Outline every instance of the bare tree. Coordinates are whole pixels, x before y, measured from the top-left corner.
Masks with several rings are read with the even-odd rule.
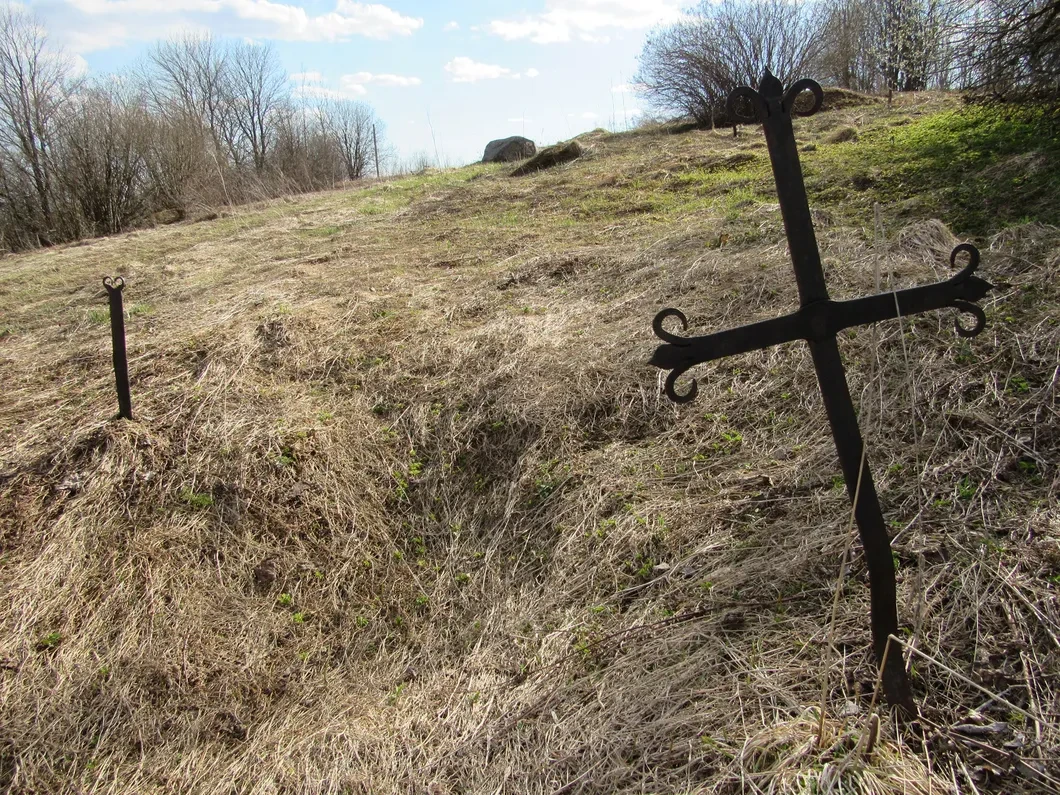
[[[995,99],[1055,103],[1060,101],[1060,0],[984,0],[975,5],[973,18],[969,22],[961,53],[967,68],[969,84],[982,95]]]
[[[62,53],[48,50],[45,31],[39,22],[19,6],[8,5],[0,9],[0,141],[2,165],[0,191],[8,213],[16,217],[22,233],[46,244],[62,233],[57,229],[53,196],[52,152],[60,112],[67,99],[72,69]]]
[[[786,84],[808,73],[820,50],[815,6],[796,0],[724,0],[719,4],[704,1],[681,21],[655,30],[650,35],[640,57],[640,67],[636,78],[649,102],[661,110],[685,113],[701,124],[711,123],[733,89],[744,84],[757,85],[767,67]]]
[[[867,51],[875,62],[881,88],[899,91],[913,91],[949,87],[956,68],[956,50],[954,45],[960,30],[960,22],[965,9],[964,0],[870,0],[866,3]]]
[[[371,162],[374,167],[373,156],[373,127],[376,123],[373,111],[369,105],[351,100],[334,100],[320,104],[318,112],[324,132],[331,139],[344,168],[344,177],[349,180],[356,180],[362,178]]]
[[[79,236],[115,233],[134,225],[148,215],[150,200],[150,183],[147,165],[152,125],[143,97],[118,81],[106,80],[84,89],[74,96],[68,107],[67,119],[57,149],[58,180],[63,186],[65,199],[78,214]]]
[[[262,45],[243,43],[232,46],[227,62],[226,80],[231,112],[236,126],[240,132],[243,146],[247,148],[255,170],[260,174],[265,170],[268,151],[274,139],[276,115],[280,105],[286,97],[287,78],[280,66],[272,44]]]
[[[232,107],[228,83],[229,66],[227,55],[222,45],[210,35],[187,35],[161,42],[150,52],[149,57],[153,69],[147,80],[157,111],[171,117],[181,116],[199,124],[212,143],[214,156],[231,159],[237,165],[241,163],[240,151],[236,144],[238,129]]]
[[[286,103],[277,117],[277,140],[272,159],[275,172],[284,182],[288,191],[308,191],[332,187],[343,178],[343,166],[324,114],[317,107],[309,107]]]
[[[380,126],[370,106],[352,101],[324,102],[319,108],[292,103],[285,76],[272,47],[221,41],[208,36],[187,35],[155,45],[144,67],[131,76],[107,78],[88,84],[71,80],[72,71],[61,55],[47,49],[44,29],[18,6],[0,8],[0,241],[9,248],[18,249],[86,235],[111,233],[163,217],[182,218],[190,209],[328,187],[362,177],[373,160],[373,131]]]
[[[822,81],[843,88],[859,91],[874,91],[879,83],[870,22],[872,11],[869,0],[831,0],[824,5],[821,31],[822,49],[816,71]]]

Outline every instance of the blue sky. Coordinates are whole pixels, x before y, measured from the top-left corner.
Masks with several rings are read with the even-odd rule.
[[[90,74],[118,71],[140,60],[153,41],[187,30],[272,42],[287,72],[297,76],[296,91],[355,98],[370,103],[386,125],[387,137],[403,159],[423,152],[453,166],[477,160],[489,139],[522,133],[543,145],[598,127],[621,128],[634,122],[644,104],[628,88],[647,31],[654,25],[677,18],[682,0],[524,0],[509,4],[481,0],[356,2],[347,0],[34,0],[26,3],[44,22],[52,41],[83,60]]]

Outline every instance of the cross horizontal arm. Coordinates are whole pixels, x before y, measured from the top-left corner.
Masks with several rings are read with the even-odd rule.
[[[818,336],[833,335],[844,329],[904,316],[950,307],[975,315],[977,322],[973,328],[967,329],[956,323],[957,333],[963,336],[976,336],[985,325],[986,319],[983,310],[973,303],[984,297],[994,286],[973,273],[979,264],[979,251],[971,244],[962,244],[953,249],[950,262],[955,262],[957,255],[962,252],[969,253],[970,263],[955,276],[943,282],[841,302],[827,302],[827,308],[806,307],[824,319],[824,329],[820,328],[821,320],[814,321],[819,326],[813,330]]]
[[[677,317],[684,322],[684,316],[676,309],[666,309],[657,315],[653,324],[656,328],[656,334],[669,342],[658,347],[648,363],[662,369],[677,369],[683,371],[702,363],[807,337],[806,320],[800,312],[703,336],[683,338],[662,330],[662,322],[668,317]]]
[[[689,402],[697,395],[696,381],[684,395],[675,391],[676,379],[695,365],[796,340],[821,341],[834,336],[843,329],[953,306],[976,317],[976,325],[969,329],[955,322],[957,333],[963,336],[976,336],[986,324],[985,312],[975,303],[993,289],[993,285],[974,274],[979,262],[979,251],[971,244],[961,244],[950,253],[953,264],[961,252],[969,254],[969,264],[951,279],[934,284],[845,301],[820,300],[807,304],[796,312],[777,318],[697,337],[683,337],[663,329],[663,323],[670,317],[677,318],[685,329],[688,321],[678,309],[663,309],[653,320],[655,335],[667,343],[658,347],[648,363],[670,372],[666,381],[666,394],[676,402]]]

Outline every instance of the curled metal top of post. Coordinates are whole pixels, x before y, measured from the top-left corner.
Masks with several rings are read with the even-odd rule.
[[[124,288],[125,284],[123,277],[119,276],[115,277],[108,277],[103,277],[103,285],[109,290],[116,290],[120,291]]]
[[[763,122],[770,114],[770,100],[779,100],[780,112],[802,116],[808,116],[817,112],[823,104],[823,90],[818,82],[808,78],[798,80],[785,91],[779,79],[767,69],[760,83],[758,91],[748,86],[743,86],[734,90],[727,99],[727,112],[733,120],[744,123],[752,123]],[[808,108],[800,109],[795,106],[795,101],[802,92],[809,90],[814,98],[814,103]],[[740,99],[748,100],[752,109],[751,113],[741,112],[738,106]]]

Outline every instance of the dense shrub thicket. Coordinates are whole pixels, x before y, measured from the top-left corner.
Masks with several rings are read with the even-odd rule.
[[[19,6],[0,9],[0,247],[15,250],[109,233],[164,220],[179,220],[196,209],[324,188],[359,178],[376,167],[373,134],[380,127],[369,105],[344,99],[295,97],[272,47],[190,35],[158,43],[141,67],[127,74],[88,80],[78,78],[70,61],[49,46],[43,26]]]

